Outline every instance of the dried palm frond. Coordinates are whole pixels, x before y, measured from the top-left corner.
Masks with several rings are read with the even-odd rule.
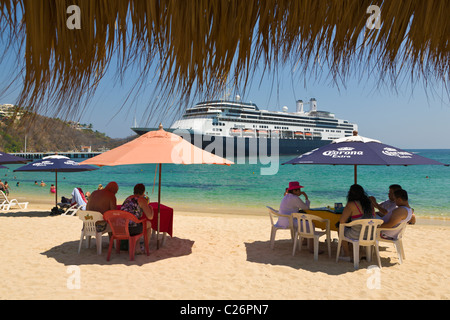
[[[387,78],[394,86],[400,74],[409,74],[412,82],[422,79],[426,84],[437,83],[447,85],[449,79],[450,51],[450,6],[448,0],[294,0],[45,0],[0,0],[0,31],[7,46],[17,42],[24,56],[18,56],[19,66],[23,67],[23,88],[18,104],[30,106],[35,111],[46,107],[58,115],[70,115],[84,110],[84,102],[92,96],[112,61],[116,61],[119,79],[123,79],[127,71],[138,70],[139,78],[134,89],[142,89],[149,78],[157,77],[160,101],[169,101],[176,95],[183,99],[198,95],[211,96],[223,90],[227,81],[244,90],[257,69],[261,66],[265,72],[273,72],[281,65],[291,63],[301,75],[320,70],[320,65],[326,63],[335,82],[342,82],[353,73],[374,73],[384,82]],[[366,23],[371,14],[366,11],[370,5],[379,6],[381,14],[381,29],[368,29]],[[71,13],[66,11],[71,4],[80,7],[81,29],[71,29],[66,26]]]

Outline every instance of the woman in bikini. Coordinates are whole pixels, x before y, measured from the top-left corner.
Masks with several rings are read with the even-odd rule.
[[[344,223],[361,219],[371,219],[375,218],[375,212],[374,207],[371,201],[362,187],[357,184],[355,184],[350,187],[347,197],[347,204],[343,211],[341,218],[339,222]],[[358,239],[361,231],[361,225],[350,227],[346,227],[344,231],[344,235],[348,238],[354,239]],[[343,241],[342,246],[344,253],[344,257],[339,257],[343,260],[351,261],[350,252],[347,241]]]

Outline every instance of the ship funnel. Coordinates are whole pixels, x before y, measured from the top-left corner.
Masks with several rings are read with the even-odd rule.
[[[310,112],[316,112],[317,110],[317,102],[315,98],[311,98],[310,101]]]
[[[304,112],[303,107],[303,101],[301,100],[297,100],[296,104],[297,108],[297,113],[302,113]]]

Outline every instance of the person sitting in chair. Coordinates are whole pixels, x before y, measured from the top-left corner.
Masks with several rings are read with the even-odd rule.
[[[86,206],[86,210],[99,212],[103,214],[109,210],[117,210],[117,203],[116,194],[119,188],[117,182],[110,182],[104,189],[93,191],[89,198],[88,202]],[[107,225],[106,221],[100,221],[96,223],[98,233],[103,231],[107,229]]]
[[[403,188],[399,185],[397,184],[393,184],[389,186],[388,198],[389,199],[379,204],[378,204],[375,197],[371,196],[369,198],[371,201],[374,207],[379,210],[376,214],[381,217],[381,218],[384,222],[388,221],[392,213],[397,207],[396,203],[395,203],[393,195],[396,190],[399,190]]]
[[[292,213],[299,212],[299,210],[308,210],[310,207],[310,202],[306,193],[301,191],[302,186],[300,185],[298,181],[289,182],[289,187],[287,188],[286,193],[280,204],[279,213],[285,215],[291,215]],[[276,226],[285,228],[289,227],[289,218],[285,217],[279,217]],[[302,194],[305,198],[305,202],[299,198]]]
[[[142,184],[136,184],[134,188],[134,193],[125,200],[122,205],[121,210],[132,213],[136,218],[140,219],[145,215],[148,220],[151,220],[153,217],[153,208],[148,205],[148,200],[145,196],[145,186]],[[151,232],[151,222],[147,221],[147,230],[143,230],[143,226],[142,223],[137,224],[137,223],[130,221],[129,224],[129,230],[130,236],[136,235],[146,231],[147,233],[148,240],[150,240]],[[136,242],[136,254],[140,254],[143,250],[139,247],[139,242]]]
[[[367,195],[363,187],[357,184],[353,184],[350,188],[347,195],[347,204],[344,209],[341,217],[339,223],[345,223],[349,222],[349,220],[353,221],[361,219],[371,219],[375,218],[375,211],[372,202]],[[355,225],[357,226],[347,227],[344,229],[344,233],[345,237],[352,239],[358,239],[360,235],[361,231],[361,225]],[[350,250],[347,241],[343,241],[342,245],[344,256],[338,258],[345,261],[351,261]]]
[[[394,192],[393,197],[397,207],[395,210],[393,210],[389,220],[383,223],[379,228],[395,228],[402,223],[411,221],[415,222],[415,216],[412,209],[409,205],[408,200],[408,195],[406,191],[401,189]],[[396,238],[400,231],[398,230],[394,231],[386,230],[381,233],[381,237],[388,239],[396,239]]]

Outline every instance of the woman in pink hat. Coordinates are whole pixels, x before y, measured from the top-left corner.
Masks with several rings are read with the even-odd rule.
[[[291,215],[292,213],[299,212],[300,209],[305,210],[310,209],[310,202],[306,193],[301,191],[302,186],[300,185],[298,181],[292,181],[294,182],[289,182],[289,186],[286,191],[287,192],[282,200],[280,205],[279,212],[281,214],[287,215]],[[285,217],[279,217],[276,226],[285,228],[289,227],[289,218]],[[305,202],[299,198],[302,194],[305,198]]]

